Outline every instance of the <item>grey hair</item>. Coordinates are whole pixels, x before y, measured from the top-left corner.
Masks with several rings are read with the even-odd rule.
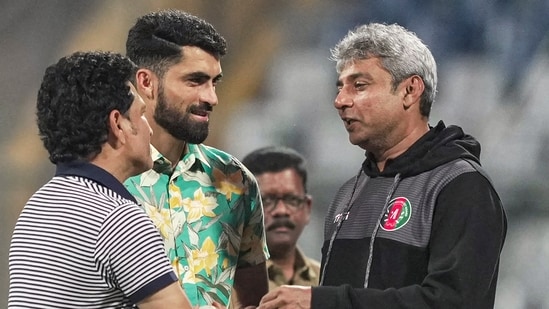
[[[416,74],[421,77],[425,85],[425,90],[421,97],[420,106],[421,115],[428,117],[436,96],[437,86],[437,72],[436,63],[430,50],[414,33],[397,24],[386,25],[388,24],[371,23],[359,26],[353,30],[349,31],[347,35],[331,49],[331,60],[336,61],[336,70],[338,74],[347,66],[355,61],[376,57],[380,59],[382,66],[392,75],[392,86],[394,91],[403,80]]]

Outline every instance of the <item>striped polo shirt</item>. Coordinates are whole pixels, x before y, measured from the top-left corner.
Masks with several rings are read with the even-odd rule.
[[[23,209],[17,221],[12,237],[9,255],[10,282],[8,308],[131,308],[142,299],[178,280],[165,254],[160,235],[147,215],[140,209],[132,196],[116,178],[97,166],[82,162],[74,162],[67,164],[58,164],[55,176],[32,196]]]

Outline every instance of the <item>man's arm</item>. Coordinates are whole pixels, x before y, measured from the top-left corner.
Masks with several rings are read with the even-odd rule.
[[[243,307],[250,306],[258,306],[261,299],[268,291],[268,278],[267,274],[266,263],[264,262],[259,264],[236,268],[234,288],[237,292],[239,302]]]
[[[137,304],[140,309],[150,309],[173,308],[190,309],[192,308],[190,302],[178,282],[176,281],[162,289],[147,297],[141,301]]]
[[[242,234],[244,235],[241,240],[239,261],[236,268],[233,288],[236,292],[238,299],[238,303],[242,308],[250,306],[258,306],[261,299],[268,291],[268,276],[267,272],[266,261],[269,257],[266,240],[263,211],[259,188],[254,176],[243,166],[243,177],[247,178],[248,190],[248,195],[246,199],[246,207],[250,212]]]

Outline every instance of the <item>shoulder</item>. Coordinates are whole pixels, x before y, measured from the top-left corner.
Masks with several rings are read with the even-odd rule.
[[[443,164],[431,170],[416,176],[409,178],[417,183],[421,183],[423,188],[432,188],[436,190],[441,190],[449,184],[463,177],[459,177],[467,174],[474,176],[472,177],[485,178],[490,184],[491,182],[487,174],[478,163],[467,159],[459,158]]]
[[[315,270],[316,271],[320,270],[320,265],[321,265],[319,261],[315,259],[305,256],[304,257],[305,263],[311,268]]]
[[[189,152],[194,154],[199,157],[204,156],[211,160],[222,161],[229,161],[234,159],[234,156],[224,151],[214,147],[203,144],[189,144],[188,146]]]
[[[320,269],[320,262],[317,260],[309,257],[305,255],[305,254],[300,247],[296,247],[296,253],[298,257],[298,259],[302,259],[305,265],[317,271]]]
[[[230,173],[241,172],[246,179],[255,180],[252,174],[244,165],[240,160],[233,155],[227,152],[214,147],[202,144],[189,144],[189,152],[193,153],[201,160],[206,162],[211,166],[222,170],[226,173]]]
[[[60,197],[70,197],[67,202],[70,203],[78,203],[80,209],[84,209],[90,207],[95,211],[106,210],[110,210],[122,204],[130,203],[131,201],[123,197],[119,193],[103,184],[88,178],[80,176],[56,176],[45,186],[42,188],[46,188],[49,186],[51,190],[46,189],[45,192],[52,193]]]
[[[195,155],[198,159],[206,162],[210,164],[218,165],[231,166],[240,166],[241,164],[237,158],[229,153],[224,151],[217,148],[202,144],[189,144],[188,146],[189,152]]]

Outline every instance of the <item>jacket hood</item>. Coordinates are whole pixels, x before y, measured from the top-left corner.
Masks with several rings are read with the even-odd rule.
[[[366,159],[363,163],[363,169],[366,175],[373,177],[381,176],[388,177],[393,177],[397,174],[401,174],[401,177],[406,177],[413,176],[459,158],[469,159],[479,163],[481,147],[479,142],[473,137],[464,133],[460,127],[453,125],[446,127],[442,120],[434,127],[433,127],[404,153],[395,159],[388,161],[383,172],[380,172],[372,155],[367,152]]]

